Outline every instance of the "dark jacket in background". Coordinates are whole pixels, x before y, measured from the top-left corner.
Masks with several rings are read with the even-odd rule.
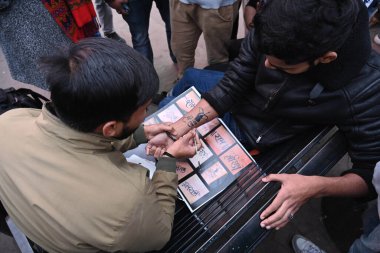
[[[298,75],[293,75],[277,70],[269,69],[264,66],[265,56],[256,50],[254,42],[254,30],[249,34],[242,44],[239,56],[230,64],[229,69],[219,84],[211,91],[203,96],[220,116],[228,111],[232,111],[234,117],[247,135],[252,146],[264,149],[287,140],[300,132],[319,125],[337,125],[347,138],[349,153],[353,163],[353,168],[349,172],[358,174],[364,179],[371,190],[371,194],[375,194],[371,181],[376,162],[380,160],[380,56],[371,50],[367,12],[366,8],[362,8],[357,22],[351,35],[342,47],[337,52],[338,58],[330,64],[320,64],[306,72]]]

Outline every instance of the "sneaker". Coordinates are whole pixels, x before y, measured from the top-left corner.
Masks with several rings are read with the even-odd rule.
[[[292,240],[292,244],[293,248],[296,253],[326,253],[325,251],[320,249],[320,248],[310,241],[304,237],[296,234],[296,235],[293,236]]]
[[[373,40],[375,44],[380,46],[380,38],[379,34],[376,34],[373,39]]]
[[[103,35],[107,38],[108,38],[124,43],[126,43],[126,41],[122,38],[115,32],[111,32],[113,33],[106,33]]]

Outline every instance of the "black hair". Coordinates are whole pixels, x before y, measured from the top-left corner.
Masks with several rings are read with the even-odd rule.
[[[337,51],[343,44],[349,36],[356,21],[359,9],[357,0],[265,0],[260,2],[260,9],[256,15],[254,20],[255,26],[255,44],[260,52],[283,60],[288,64],[295,64],[306,61],[312,61],[322,56],[329,51]]]
[[[66,51],[54,56],[44,57],[40,59],[41,68],[46,72],[46,81],[50,88],[52,101],[57,115],[66,125],[83,132],[92,132],[103,123],[112,120],[120,120],[127,121],[133,112],[156,94],[159,86],[158,76],[151,63],[141,55],[126,44],[109,39],[101,38],[88,38],[75,43]]]

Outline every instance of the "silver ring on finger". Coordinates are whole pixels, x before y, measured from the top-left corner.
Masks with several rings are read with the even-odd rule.
[[[294,219],[294,216],[291,212],[289,216],[288,215],[288,220],[291,221]]]

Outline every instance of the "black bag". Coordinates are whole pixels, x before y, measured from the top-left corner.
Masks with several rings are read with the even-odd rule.
[[[0,114],[12,109],[17,108],[31,108],[42,109],[43,103],[50,100],[40,94],[33,91],[29,89],[23,88],[17,89],[17,90],[12,87],[5,89],[0,89]]]

